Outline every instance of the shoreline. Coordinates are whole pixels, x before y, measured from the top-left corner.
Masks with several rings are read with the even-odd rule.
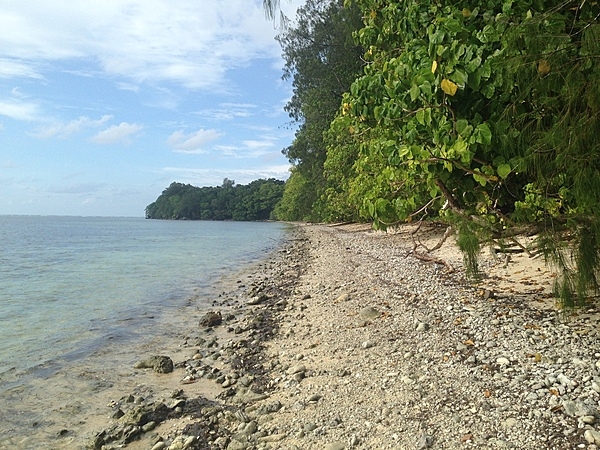
[[[0,444],[1,448],[27,449],[31,448],[74,449],[88,448],[95,433],[105,427],[114,411],[108,405],[135,391],[139,396],[153,397],[169,386],[181,388],[179,373],[156,374],[134,369],[135,362],[156,353],[171,355],[175,361],[184,361],[195,339],[206,339],[205,333],[198,326],[198,321],[203,314],[213,307],[212,303],[221,301],[220,294],[227,289],[236,297],[241,291],[237,281],[276,251],[285,240],[285,236],[266,244],[265,250],[255,255],[254,259],[232,259],[230,267],[219,268],[210,277],[200,271],[198,283],[178,285],[164,307],[159,304],[160,312],[154,312],[150,304],[143,307],[141,316],[132,312],[122,316],[122,333],[100,332],[93,345],[82,348],[83,357],[66,358],[61,355],[44,363],[45,373],[37,367],[23,372],[23,377],[7,372],[14,380],[5,375],[6,388],[1,394],[7,403],[1,415],[7,419],[3,423]],[[197,383],[198,389],[202,384],[208,390],[214,390],[214,383]],[[219,328],[211,333],[221,333]]]
[[[498,261],[491,255],[482,255],[482,268],[487,277],[477,285],[466,284],[462,274],[462,257],[451,240],[433,254],[457,269],[451,274],[445,265],[425,263],[407,255],[413,247],[410,227],[402,227],[394,233],[377,233],[362,225],[299,225],[290,232],[290,239],[270,258],[224,280],[220,296],[211,309],[220,312],[224,322],[211,328],[190,330],[170,355],[176,367],[171,374],[158,374],[149,369],[137,370],[138,384],[131,394],[115,400],[106,412],[114,417],[90,439],[99,448],[117,448],[126,441],[128,449],[167,449],[288,450],[504,448],[533,449],[599,448],[600,440],[600,342],[597,305],[568,318],[555,310],[549,293],[554,274],[539,261],[514,254],[512,261]],[[444,231],[431,228],[420,236],[430,249]]]

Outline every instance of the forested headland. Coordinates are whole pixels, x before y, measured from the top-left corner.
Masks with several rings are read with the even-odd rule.
[[[284,181],[272,179],[262,179],[254,181],[246,185],[236,185],[233,180],[225,179],[220,187],[196,187],[191,185],[174,182],[160,194],[157,200],[146,207],[146,219],[200,220],[220,220],[259,221],[271,219],[273,210],[283,195]]]

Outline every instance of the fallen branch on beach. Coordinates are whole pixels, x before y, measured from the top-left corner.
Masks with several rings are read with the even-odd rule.
[[[456,271],[451,264],[444,260],[427,254],[417,252],[414,248],[409,254],[422,261],[434,263],[442,265],[446,267],[449,273],[453,273]]]
[[[451,235],[453,230],[451,226],[447,227],[441,239],[437,243],[437,244],[430,249],[416,236],[424,221],[420,220],[416,228],[410,233],[413,244],[413,247],[409,253],[409,254],[422,261],[443,265],[447,268],[449,273],[453,273],[455,270],[451,264],[444,260],[430,255],[430,253],[442,247],[446,240]],[[421,253],[416,250],[420,247],[425,248],[425,253]]]

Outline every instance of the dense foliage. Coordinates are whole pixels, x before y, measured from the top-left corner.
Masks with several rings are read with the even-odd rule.
[[[323,166],[326,156],[326,147],[324,135],[340,106],[342,96],[360,73],[364,63],[361,58],[362,48],[355,43],[352,33],[362,26],[360,12],[357,7],[344,8],[342,0],[307,0],[306,4],[299,9],[295,26],[285,28],[278,38],[282,48],[285,61],[284,78],[293,80],[293,95],[285,108],[295,123],[299,125],[294,141],[284,152],[294,166],[281,204],[276,211],[276,217],[287,220],[317,220],[320,214],[316,204],[325,184]]]
[[[569,304],[599,290],[597,276],[600,265],[600,58],[600,4],[583,0],[486,0],[475,3],[453,0],[346,0],[346,11],[359,11],[363,22],[355,31],[356,48],[363,49],[365,66],[348,88],[328,129],[319,126],[305,139],[304,132],[310,116],[305,113],[321,106],[297,95],[294,110],[305,120],[292,147],[286,152],[295,166],[286,188],[287,214],[317,220],[371,220],[378,229],[428,217],[446,222],[459,232],[459,243],[470,269],[476,273],[476,256],[483,242],[494,242],[500,246],[525,229],[539,234],[538,246],[561,270],[556,292]],[[287,59],[296,87],[309,86],[315,76],[327,72],[326,67],[297,65],[309,56]],[[293,39],[282,42],[288,55],[295,55],[296,46],[318,57],[320,52]],[[316,15],[326,25],[340,10],[321,7]],[[287,32],[311,37],[316,27],[302,28],[302,19],[296,29]],[[309,2],[307,6],[331,4],[340,7],[339,2]],[[304,202],[301,211],[293,201]],[[323,137],[318,146],[315,136]]]
[[[272,179],[254,181],[247,185],[237,185],[231,180],[225,179],[222,186],[216,187],[196,187],[188,184],[174,183],[164,190],[157,200],[146,207],[146,218],[153,219],[226,220],[249,221],[266,220],[270,219],[273,210],[282,197],[284,186],[284,181]]]

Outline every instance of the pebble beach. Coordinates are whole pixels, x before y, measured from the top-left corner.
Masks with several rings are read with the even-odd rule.
[[[568,314],[557,309],[550,288],[556,274],[538,257],[521,253],[499,255],[488,251],[481,255],[482,280],[475,284],[465,279],[461,256],[450,236],[441,248],[428,254],[435,263],[413,257],[413,249],[432,248],[445,231],[432,226],[413,234],[415,227],[404,226],[390,233],[374,232],[366,225],[298,225],[287,244],[266,260],[224,282],[210,312],[198,312],[197,324],[171,348],[141,356],[135,366],[137,384],[129,393],[106,403],[106,423],[85,436],[85,447],[101,449],[126,448],[134,449],[321,450],[364,449],[597,449],[600,444],[600,338],[598,308],[595,304]],[[78,448],[73,440],[58,435],[56,448]]]

